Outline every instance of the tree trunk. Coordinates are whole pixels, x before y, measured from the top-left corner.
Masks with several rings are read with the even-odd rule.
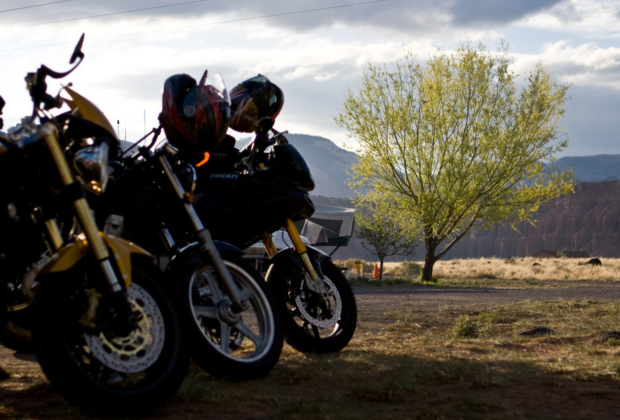
[[[380,258],[379,276],[379,281],[382,281],[383,269],[384,262],[384,258]]]
[[[433,268],[435,261],[436,263],[435,256],[435,252],[436,246],[426,243],[426,250],[425,261],[422,273],[421,281],[430,281],[432,278]]]

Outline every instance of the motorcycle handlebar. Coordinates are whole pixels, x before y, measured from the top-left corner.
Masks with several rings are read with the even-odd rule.
[[[60,79],[65,77],[72,73],[81,63],[85,56],[81,50],[84,40],[84,35],[83,33],[74,50],[69,63],[72,64],[79,59],[79,60],[72,68],[65,72],[57,72],[44,65],[40,66],[36,73],[28,73],[25,79],[27,83],[27,87],[35,106],[35,113],[37,107],[43,102],[46,110],[62,106],[62,100],[55,98],[47,93],[47,85],[45,80],[48,76],[54,79]]]

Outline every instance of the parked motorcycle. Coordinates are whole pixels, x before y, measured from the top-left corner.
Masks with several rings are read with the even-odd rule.
[[[84,409],[124,416],[142,415],[158,407],[174,394],[185,377],[188,359],[177,315],[164,289],[160,271],[152,264],[152,256],[145,250],[129,242],[100,232],[84,195],[84,188],[100,194],[105,188],[108,176],[106,169],[110,150],[118,141],[109,122],[95,105],[66,85],[56,97],[47,93],[46,78],[61,79],[70,74],[83,60],[81,37],[70,60],[73,67],[67,72],[56,72],[44,65],[26,77],[27,87],[33,102],[33,114],[0,139],[0,175],[4,181],[0,186],[0,228],[0,271],[2,275],[0,294],[4,304],[0,308],[0,319],[7,319],[7,295],[10,290],[8,283],[20,278],[20,293],[28,298],[33,298],[33,333],[38,352],[37,357],[45,374],[55,389],[71,403]],[[58,221],[76,218],[82,233],[76,236],[64,235]],[[68,104],[72,111],[53,116],[50,111]],[[49,250],[49,257],[41,259],[42,237]]]
[[[95,206],[100,225],[107,224],[108,228],[170,261],[166,268],[167,281],[177,290],[177,307],[191,341],[190,351],[195,362],[210,374],[235,380],[265,376],[278,361],[283,343],[283,336],[279,317],[274,314],[274,302],[270,292],[259,273],[241,258],[243,251],[224,242],[212,241],[210,234],[196,214],[193,204],[193,195],[196,182],[195,169],[186,161],[193,158],[191,152],[216,149],[220,132],[225,134],[228,124],[227,111],[228,95],[221,78],[214,76],[208,80],[206,71],[200,83],[186,75],[173,76],[166,81],[164,92],[164,109],[168,102],[166,95],[171,92],[172,101],[179,100],[185,109],[193,106],[207,111],[204,120],[209,122],[194,143],[188,137],[197,125],[196,109],[192,110],[192,119],[182,137],[175,137],[175,127],[169,126],[184,117],[175,111],[164,111],[161,118],[169,141],[173,141],[182,151],[166,142],[153,151],[162,127],[155,129],[149,146],[139,148],[139,152],[119,162],[117,180]],[[186,244],[177,243],[166,226],[181,222],[189,226]],[[216,120],[220,125],[218,130],[211,129]]]
[[[231,128],[241,132],[256,132],[254,140],[241,151],[234,149],[234,140],[197,168],[198,178],[195,207],[198,215],[215,239],[225,241],[244,250],[261,239],[271,261],[266,280],[274,295],[280,313],[287,342],[296,349],[305,352],[326,353],[339,351],[348,344],[356,329],[357,311],[354,295],[346,279],[327,254],[302,242],[294,221],[309,218],[315,210],[308,193],[314,188],[314,181],[309,167],[297,149],[288,142],[284,134],[272,128],[283,102],[282,91],[263,76],[259,75],[238,85],[231,91],[232,105]],[[278,252],[273,243],[271,233],[284,228],[293,242],[289,248]]]

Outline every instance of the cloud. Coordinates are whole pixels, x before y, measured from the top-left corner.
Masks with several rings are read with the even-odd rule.
[[[560,156],[592,155],[605,153],[610,154],[620,154],[620,143],[617,136],[620,131],[620,121],[617,117],[618,109],[620,109],[620,96],[617,91],[608,89],[604,87],[588,86],[573,86],[569,91],[572,98],[567,104],[567,111],[562,121],[570,141],[569,146]]]
[[[524,17],[549,8],[561,2],[563,0],[521,0],[517,1],[513,0],[456,0],[450,8],[454,23],[460,26],[469,26],[480,23],[493,24],[504,24],[512,22]]]
[[[306,32],[319,28],[333,28],[342,27],[404,33],[417,36],[425,36],[453,31],[455,27],[476,29],[482,24],[489,27],[503,25],[566,3],[562,0],[393,0],[379,2],[371,0],[316,0],[312,2],[297,0],[263,0],[259,2],[252,0],[237,0],[233,2],[220,0],[199,1],[195,0],[175,1],[167,0],[151,1],[141,0],[129,2],[117,0],[103,2],[92,0],[83,0],[0,14],[0,25],[7,29],[18,28],[28,25],[70,20],[69,22],[50,24],[40,28],[97,23],[131,22],[144,26],[159,26],[164,22],[168,26],[175,22],[210,23],[244,19],[258,19],[262,26],[283,28],[293,32]],[[577,13],[569,5],[554,12],[563,19],[569,19]],[[88,20],[75,20],[91,16]]]
[[[532,68],[535,62],[539,61],[554,75],[564,81],[580,86],[594,86],[611,88],[620,91],[620,48],[613,47],[603,48],[592,42],[577,45],[573,45],[565,41],[560,41],[552,43],[545,44],[538,55],[526,55],[516,56],[515,67],[517,73],[525,74]]]

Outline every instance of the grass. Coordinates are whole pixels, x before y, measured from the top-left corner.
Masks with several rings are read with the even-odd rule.
[[[601,341],[601,333],[620,330],[620,303],[589,300],[552,300],[548,301],[526,301],[516,304],[479,307],[456,307],[435,311],[417,311],[404,302],[396,311],[381,313],[371,311],[361,313],[356,335],[343,352],[327,355],[302,354],[287,346],[274,370],[265,379],[236,383],[215,380],[195,366],[172,401],[155,413],[158,418],[228,418],[318,419],[380,419],[384,418],[439,419],[561,418],[566,419],[595,418],[599,419],[614,418],[620,397],[620,340],[612,339]],[[51,392],[44,386],[36,386],[17,392],[7,392],[2,386],[0,381],[0,417],[23,418],[79,418],[83,416],[59,405],[48,415],[30,408],[31,400],[40,405]],[[537,337],[523,336],[519,333],[541,326],[551,328],[557,334]]]
[[[421,282],[419,278],[386,277],[381,281],[372,278],[364,277],[356,277],[354,276],[349,278],[349,282],[352,286],[363,287],[374,287],[397,286],[416,288],[461,288],[465,287],[470,288],[509,288],[513,289],[534,288],[564,288],[585,286],[578,282],[563,282],[526,279],[509,280],[505,279],[475,279],[443,278],[439,279],[435,278],[434,281],[425,282]]]
[[[461,308],[435,312],[412,311],[407,308],[382,314],[365,315],[352,342],[342,353],[329,355],[300,354],[287,346],[276,369],[264,380],[241,383],[216,382],[194,367],[176,400],[187,404],[204,403],[215,413],[229,412],[253,418],[298,419],[435,418],[522,418],[514,413],[523,412],[525,418],[606,418],[605,412],[611,417],[620,393],[620,362],[618,340],[599,341],[600,332],[620,330],[620,302],[558,301],[528,301],[518,304],[489,307],[484,311]],[[525,337],[518,334],[538,326],[547,326],[558,333],[552,336]],[[555,404],[548,395],[562,395],[563,404]]]
[[[545,287],[540,282],[564,280],[572,281],[587,280],[609,282],[620,281],[620,259],[606,258],[600,258],[602,266],[584,265],[588,259],[568,258],[560,258],[538,259],[529,257],[504,259],[494,258],[440,260],[434,265],[433,276],[439,285],[448,286],[466,285],[520,287],[518,282],[537,287]],[[391,262],[384,265],[384,281],[391,282],[395,285],[410,284],[419,279],[423,262]],[[361,277],[369,279],[365,285],[372,285],[372,269],[374,263],[362,261]],[[335,260],[336,265],[352,267],[352,260],[341,261]],[[357,277],[357,272],[353,268],[352,273]],[[383,283],[388,286],[392,283]],[[357,285],[362,285],[359,280]]]

